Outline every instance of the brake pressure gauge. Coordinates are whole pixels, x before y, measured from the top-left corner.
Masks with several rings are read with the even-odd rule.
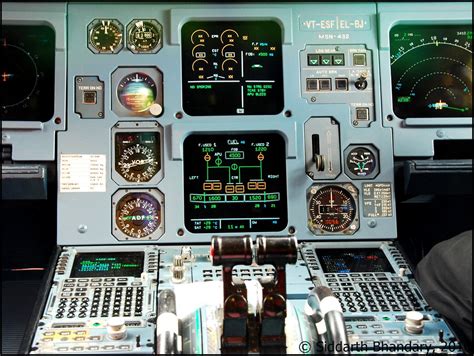
[[[162,27],[156,20],[150,19],[134,20],[127,25],[127,46],[132,53],[157,53],[162,46]]]
[[[123,25],[118,20],[112,19],[96,19],[89,24],[87,29],[88,31],[88,48],[93,52],[97,54],[114,54],[119,52],[123,47]]]

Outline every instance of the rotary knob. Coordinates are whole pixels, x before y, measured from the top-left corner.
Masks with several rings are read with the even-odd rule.
[[[113,340],[120,340],[125,338],[127,334],[127,330],[124,319],[119,317],[113,317],[108,320],[107,325],[107,330],[109,338]]]
[[[423,331],[424,324],[423,319],[423,314],[419,312],[415,311],[411,311],[406,314],[405,323],[405,328],[408,333],[413,334],[421,334]]]

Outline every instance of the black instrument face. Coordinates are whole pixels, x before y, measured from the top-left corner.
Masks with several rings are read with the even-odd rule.
[[[399,25],[392,28],[390,32],[390,44],[393,105],[394,112],[399,118],[458,117],[472,117],[472,25]]]
[[[330,232],[339,232],[350,231],[352,224],[356,218],[357,208],[354,198],[351,193],[341,186],[329,185],[321,188],[309,197],[309,206],[310,228]]]
[[[159,132],[121,132],[115,134],[115,169],[126,181],[138,183],[150,181],[161,169],[160,138]]]
[[[139,277],[143,271],[144,263],[144,252],[116,252],[114,253],[77,253],[74,262],[70,278],[101,277]]]
[[[368,272],[387,272],[394,273],[393,268],[382,250],[374,248],[356,248],[354,249],[319,249],[316,251],[324,273],[345,273]]]
[[[55,34],[53,29],[44,25],[27,26],[5,25],[2,29],[1,43],[2,47],[2,57],[0,79],[0,89],[1,121],[38,121],[45,122],[50,120],[54,113]]]
[[[96,19],[88,25],[88,46],[91,51],[97,54],[114,54],[119,52],[123,47],[123,25],[118,20],[112,19]]]
[[[147,20],[135,20],[127,26],[128,38],[127,47],[134,53],[155,53],[159,49],[159,45],[161,41],[161,26],[156,20],[151,19]]]
[[[118,229],[127,236],[138,239],[147,237],[157,230],[161,223],[161,205],[154,197],[149,194],[143,193],[128,193],[117,202],[116,209],[116,220],[115,222]]]
[[[267,115],[280,113],[284,108],[283,91],[282,45],[282,34],[281,27],[274,21],[236,21],[234,22],[189,22],[183,25],[181,33],[182,53],[182,68],[183,106],[186,113],[193,116],[218,115]]]
[[[184,180],[185,226],[191,233],[281,231],[287,226],[286,152],[284,139],[279,134],[213,134],[188,136],[184,142]]]
[[[349,171],[352,175],[359,177],[365,177],[370,176],[375,169],[377,164],[375,154],[369,149],[363,146],[354,148],[347,154],[346,164]]]

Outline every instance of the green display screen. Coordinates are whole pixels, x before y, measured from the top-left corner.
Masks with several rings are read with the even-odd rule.
[[[144,252],[118,252],[116,253],[77,253],[75,259],[71,275],[72,278],[90,277],[139,277],[143,271],[144,259]]]
[[[394,113],[400,118],[461,117],[472,117],[472,25],[397,25],[390,30],[390,43],[393,107]]]

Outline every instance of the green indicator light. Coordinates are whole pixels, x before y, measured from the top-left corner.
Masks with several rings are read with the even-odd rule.
[[[95,327],[97,327],[102,326],[100,325],[102,324],[97,322],[92,325]]]
[[[397,101],[400,103],[407,103],[411,102],[411,97],[409,96],[401,96],[403,97],[398,97]]]
[[[383,320],[387,321],[390,320],[390,317],[383,317]]]
[[[467,34],[467,40],[472,40],[472,31],[468,31]]]

